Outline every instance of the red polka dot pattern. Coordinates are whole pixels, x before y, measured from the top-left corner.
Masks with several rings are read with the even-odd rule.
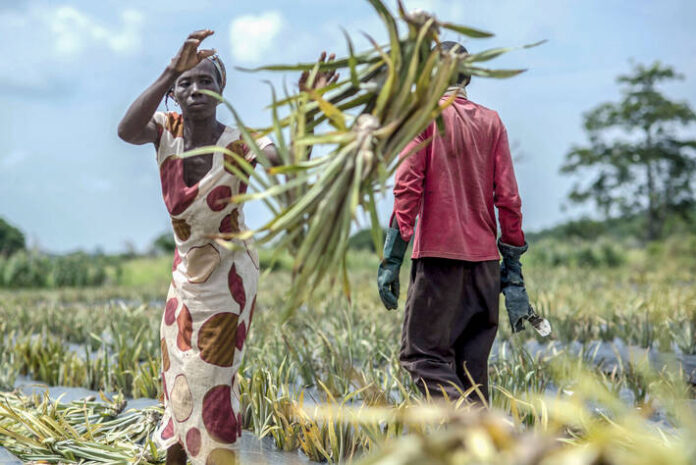
[[[229,144],[228,144],[226,148],[231,151],[245,159],[246,159],[249,153],[249,149],[247,145],[241,140],[236,140]],[[232,169],[230,169],[230,166],[234,167],[238,169],[244,173],[244,170],[242,170],[240,165],[237,160],[233,157],[225,153],[224,157],[225,169],[227,172],[236,176],[236,175]]]
[[[208,455],[206,459],[206,465],[240,465],[239,460],[235,451],[227,449],[220,448],[216,448],[211,451]]]
[[[239,183],[238,194],[244,194],[247,192],[248,188],[248,184],[246,183],[242,180],[241,179]],[[256,162],[255,160],[251,162],[252,166],[256,166]]]
[[[182,262],[182,260],[179,254],[178,249],[175,248],[173,263],[172,267],[172,271],[175,271],[180,263]]]
[[[200,451],[201,441],[201,434],[199,430],[194,427],[189,430],[186,435],[186,448],[188,452],[191,456],[197,456]]]
[[[256,305],[256,301],[257,297],[256,294],[253,299],[250,311],[249,322],[250,325],[253,318],[253,317]]]
[[[171,399],[170,405],[175,419],[179,422],[184,422],[189,419],[193,411],[193,396],[188,382],[185,375],[181,374],[176,376],[170,395]]]
[[[183,137],[183,115],[175,112],[168,112],[164,127],[171,135],[171,136],[175,138],[179,137]]]
[[[236,342],[236,349],[241,350],[245,341],[247,334],[246,326],[244,322],[243,322],[238,326],[237,330],[236,339],[235,344]]]
[[[198,184],[190,187],[185,185],[183,178],[183,159],[173,155],[162,162],[160,166],[160,173],[163,195],[165,204],[170,214],[176,216],[184,212],[194,201],[198,193]]]
[[[191,225],[187,223],[185,219],[181,218],[172,218],[171,220],[173,229],[176,236],[179,240],[183,242],[188,240],[191,236],[192,230]]]
[[[163,395],[165,399],[169,400],[166,382],[165,374],[163,371],[161,374],[163,393]]]
[[[236,338],[238,315],[230,312],[222,312],[214,315],[204,322],[198,332],[197,341],[201,359],[208,363],[218,366],[227,367],[234,365],[235,350],[233,345]]]
[[[225,234],[233,233],[237,233],[240,231],[239,222],[239,214],[238,209],[234,209],[231,213],[225,216],[221,221],[219,228],[219,232]]]
[[[219,153],[213,156],[214,174],[192,186],[186,186],[183,176],[189,162],[179,156],[182,149],[183,121],[181,115],[169,114],[165,123],[161,113],[156,115],[161,135],[158,157],[163,197],[170,216],[175,239],[180,248],[174,250],[171,266],[172,280],[162,317],[162,338],[161,399],[166,407],[155,438],[170,444],[178,440],[192,461],[214,465],[238,463],[232,446],[242,434],[244,417],[237,407],[235,393],[239,385],[236,375],[249,331],[254,308],[259,265],[257,255],[248,250],[233,253],[217,248],[215,240],[216,230],[228,238],[245,229],[241,207],[230,202],[237,192],[247,192],[247,185],[238,177],[256,164],[256,156],[242,140],[230,141],[240,133],[235,130],[227,130],[217,143],[237,153],[233,158]],[[221,296],[219,284],[229,286]],[[195,294],[190,303],[189,291]]]
[[[177,298],[172,298],[167,301],[165,308],[164,320],[166,325],[170,325],[174,323],[175,319],[175,313],[179,303]]]
[[[167,346],[165,338],[161,338],[161,347],[162,363],[162,367],[165,372],[169,370],[170,366],[170,360]]]
[[[220,211],[224,210],[227,205],[229,205],[232,194],[231,187],[224,185],[220,185],[222,186],[218,186],[211,191],[206,198],[207,203],[209,208],[213,211]]]
[[[202,415],[203,422],[210,436],[215,440],[222,443],[234,443],[238,435],[237,417],[233,409],[231,402],[231,388],[227,385],[219,385],[209,390],[204,397]]]
[[[253,168],[256,164],[256,160],[246,143],[241,140],[237,140],[227,146],[228,149],[242,157],[250,163]],[[229,173],[237,176],[231,168],[232,166],[243,173],[245,173],[236,159],[226,154],[224,157],[225,165],[225,170]],[[248,185],[240,179],[238,193],[242,194],[247,192]]]
[[[170,418],[164,430],[162,431],[161,436],[162,439],[165,440],[172,438],[174,436],[174,432],[173,423],[172,419]]]
[[[235,302],[239,304],[240,309],[240,313],[244,309],[246,302],[246,297],[242,277],[237,273],[235,264],[233,264],[230,270],[228,277],[228,285],[233,298]]]
[[[191,350],[192,324],[192,317],[186,305],[183,305],[181,310],[177,318],[178,333],[177,336],[177,347],[183,351]]]

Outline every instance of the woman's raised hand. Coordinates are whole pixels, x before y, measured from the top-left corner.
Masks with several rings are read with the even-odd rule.
[[[206,38],[215,32],[209,29],[205,29],[194,32],[190,34],[177,54],[172,60],[171,66],[176,72],[181,73],[190,69],[199,64],[202,60],[215,54],[217,52],[213,49],[206,49],[198,50],[200,43]]]
[[[308,83],[310,72],[305,70],[300,77],[299,82],[299,87],[301,91],[306,91],[310,89],[321,89],[328,86],[328,85],[336,83],[340,75],[334,70],[327,71],[319,71],[316,75],[314,80],[312,83]],[[327,62],[327,55],[325,51],[320,54],[318,62],[323,63]],[[328,58],[328,62],[334,61],[336,55],[332,53]]]

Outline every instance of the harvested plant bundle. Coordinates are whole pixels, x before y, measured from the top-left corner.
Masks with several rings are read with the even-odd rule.
[[[381,231],[376,210],[375,193],[385,190],[387,181],[396,169],[399,154],[410,141],[424,130],[457,97],[455,92],[445,100],[441,100],[456,75],[461,74],[500,78],[514,76],[524,70],[489,70],[474,65],[510,51],[498,48],[471,55],[456,49],[446,51],[439,47],[439,29],[444,28],[472,38],[491,37],[489,33],[440,21],[425,12],[407,13],[399,0],[399,17],[406,25],[409,33],[401,39],[396,19],[380,0],[369,0],[387,28],[389,43],[383,47],[369,37],[374,49],[355,55],[351,39],[346,32],[349,56],[342,59],[310,64],[266,66],[255,70],[286,71],[309,71],[310,84],[320,72],[343,69],[349,78],[321,89],[305,88],[279,102],[273,90],[273,126],[263,131],[275,135],[277,148],[283,164],[259,173],[244,159],[243,150],[224,150],[228,160],[227,167],[257,191],[234,196],[233,203],[261,199],[272,212],[274,218],[257,230],[228,234],[224,239],[247,239],[254,236],[259,244],[271,243],[279,249],[290,248],[294,257],[293,283],[287,301],[286,316],[303,302],[327,275],[333,279],[342,271],[344,291],[349,296],[349,283],[346,275],[345,256],[351,227],[359,206],[369,212],[376,249],[381,250]],[[232,112],[242,133],[245,144],[268,167],[267,160],[231,105],[225,102]],[[329,153],[310,160],[311,148],[316,145],[329,145]],[[327,132],[314,135],[314,130],[325,121],[333,127]],[[190,155],[211,152],[211,147],[193,150]],[[281,109],[289,113],[281,118],[278,113]]]
[[[159,463],[164,461],[164,456],[160,454],[149,438],[161,415],[161,407],[150,407],[140,410],[130,409],[124,412],[127,402],[120,395],[111,400],[102,395],[101,402],[91,398],[65,403],[51,400],[47,394],[27,396],[17,392],[13,393],[0,393],[0,435],[2,446],[23,460],[32,463],[90,464],[105,463]]]

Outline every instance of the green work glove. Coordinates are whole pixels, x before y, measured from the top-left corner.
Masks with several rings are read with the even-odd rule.
[[[528,247],[527,243],[520,247],[509,245],[498,240],[498,248],[502,255],[501,272],[501,289],[505,297],[505,303],[513,333],[524,329],[523,321],[530,318],[533,312],[529,303],[529,298],[527,294],[521,269],[520,256],[527,251]]]
[[[407,242],[402,239],[399,229],[395,228],[389,228],[387,232],[384,248],[384,257],[379,267],[377,280],[380,297],[383,303],[388,310],[396,309],[398,305],[399,285],[399,273],[408,244]]]

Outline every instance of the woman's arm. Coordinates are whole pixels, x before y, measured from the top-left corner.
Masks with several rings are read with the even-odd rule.
[[[158,132],[153,116],[161,101],[173,86],[179,75],[185,71],[194,67],[203,59],[214,54],[215,50],[198,50],[201,41],[215,32],[211,30],[201,30],[190,34],[179,51],[160,77],[141,94],[130,106],[118,126],[118,134],[121,139],[132,144],[140,145],[156,141]]]
[[[138,145],[155,142],[157,138],[158,132],[153,116],[163,98],[171,88],[179,74],[169,65],[161,76],[140,95],[130,106],[118,126],[118,136],[126,142]]]

